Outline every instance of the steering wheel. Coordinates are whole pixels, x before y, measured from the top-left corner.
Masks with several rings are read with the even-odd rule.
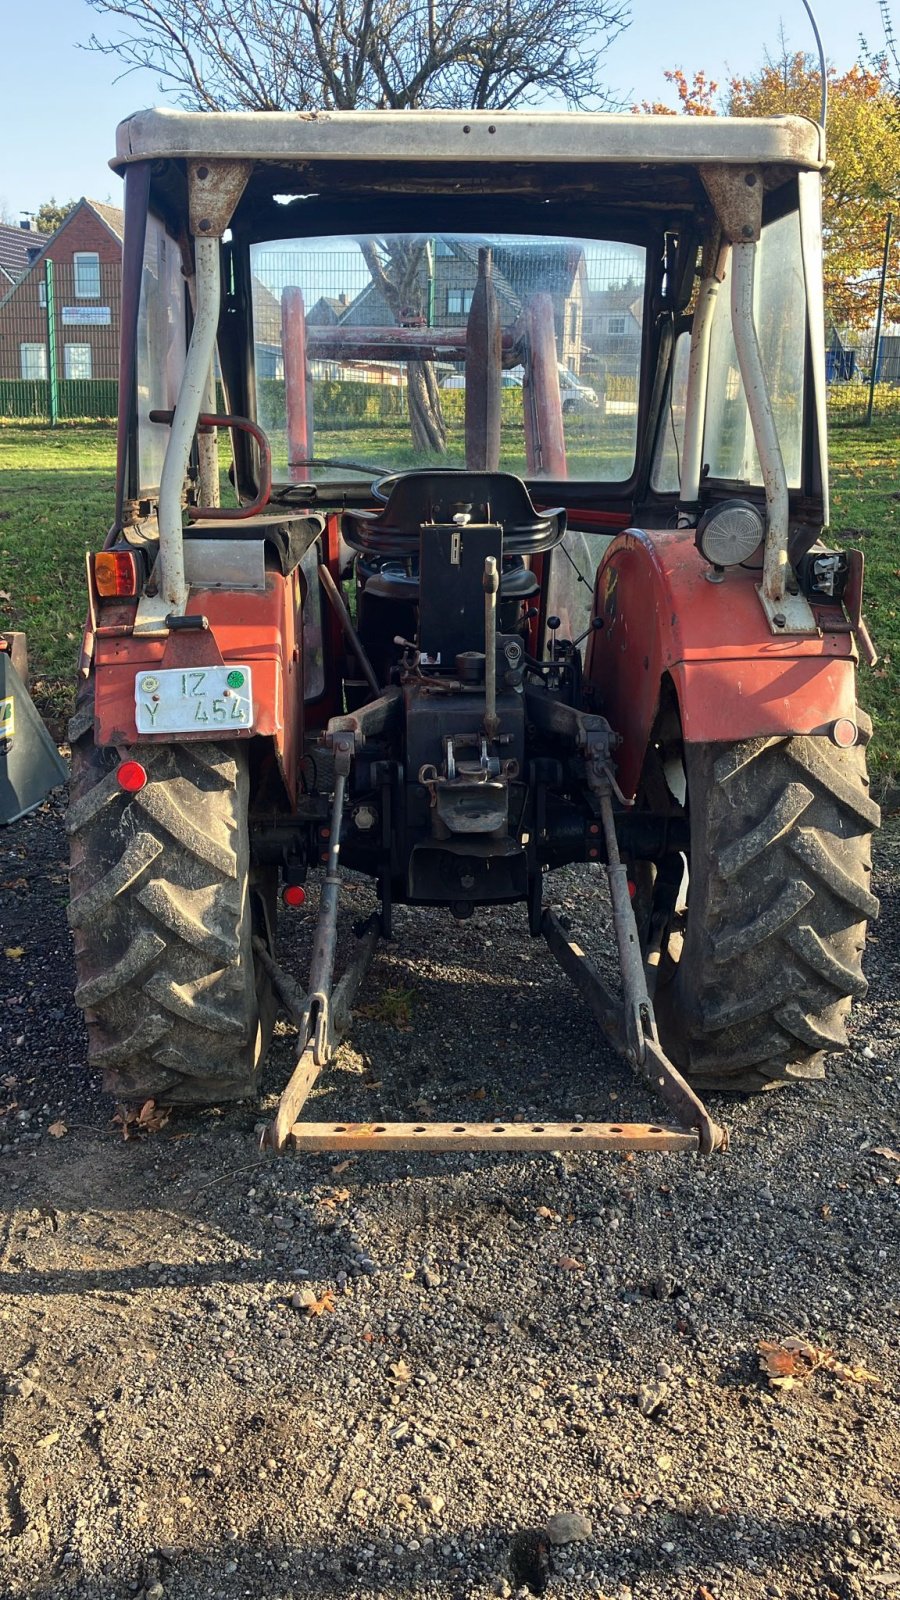
[[[467,468],[435,468],[423,467],[390,473],[375,480],[371,486],[372,495],[380,504],[387,504],[391,493],[399,482],[425,474],[431,477],[452,479],[466,474]]]

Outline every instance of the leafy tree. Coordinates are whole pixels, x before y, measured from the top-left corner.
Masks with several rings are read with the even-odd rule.
[[[703,71],[695,72],[690,84],[682,68],[665,71],[664,77],[676,90],[679,104],[676,109],[662,102],[642,102],[641,107],[633,110],[651,114],[674,115],[678,113],[697,116],[717,116],[717,109],[714,98],[719,88],[718,82],[709,78]]]
[[[824,177],[823,198],[826,308],[835,325],[859,329],[871,323],[877,303],[886,213],[900,204],[900,117],[885,65],[871,60],[868,66],[856,65],[842,75],[830,68],[827,148],[832,170]],[[731,116],[770,116],[793,113],[819,120],[821,91],[818,64],[813,57],[783,50],[778,58],[769,58],[755,75],[731,78],[721,108]],[[714,97],[717,86],[702,72],[695,72],[690,83],[681,69],[664,74],[677,91],[679,113],[693,115],[717,115]],[[886,314],[890,321],[900,316],[900,273],[895,267],[887,279]],[[646,102],[642,109],[675,114],[675,108]]]
[[[861,328],[873,320],[877,302],[886,213],[900,201],[900,128],[895,101],[880,72],[856,64],[844,75],[830,69],[827,150],[834,167],[826,177],[823,190],[826,306],[836,325]],[[728,108],[731,115],[764,116],[790,112],[819,118],[820,88],[818,65],[808,56],[798,53],[766,66],[754,77],[732,79]],[[900,314],[900,280],[895,270],[888,284],[886,310],[889,320]]]
[[[53,234],[66,218],[77,203],[75,198],[63,203],[58,203],[53,195],[49,200],[42,203],[34,214],[33,220],[35,229],[39,232],[46,235]]]
[[[149,68],[159,74],[159,87],[187,107],[205,110],[277,111],[315,109],[506,108],[554,95],[568,106],[610,105],[601,76],[601,57],[629,20],[628,0],[228,0],[88,0],[115,32],[90,37],[88,48],[118,57],[128,70]],[[398,321],[418,281],[425,242],[411,252],[396,242],[388,249],[372,240],[366,253],[370,270]],[[413,437],[419,447],[442,453],[446,437],[435,373],[429,363],[410,363],[407,393]]]

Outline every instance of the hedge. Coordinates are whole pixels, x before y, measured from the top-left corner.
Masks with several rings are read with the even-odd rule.
[[[101,380],[73,379],[59,381],[57,385],[58,416],[67,420],[76,418],[93,419],[117,417],[117,380]],[[0,416],[17,419],[50,417],[50,388],[48,380],[0,380]]]

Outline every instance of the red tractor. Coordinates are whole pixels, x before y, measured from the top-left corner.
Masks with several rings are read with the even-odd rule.
[[[829,549],[820,198],[824,135],[805,119],[746,120],[485,113],[192,114],[159,110],[136,114],[118,129],[126,212],[116,507],[104,548],[93,559],[73,742],[71,924],[92,1058],[118,1098],[207,1103],[252,1095],[284,981],[274,953],[277,893],[299,902],[309,872],[323,874],[297,1065],[268,1138],[279,1147],[719,1147],[724,1138],[699,1096],[822,1076],[824,1054],[844,1048],[849,1003],[861,993],[865,922],[878,911],[870,886],[870,833],[879,821],[864,769],[870,723],[855,701],[856,650],[873,653],[861,616],[862,556]],[[676,1125],[325,1125],[295,1120],[339,1034],[379,936],[390,937],[393,904],[443,908],[458,918],[499,902],[521,902],[533,936],[544,936],[609,1035],[674,1110]],[[621,979],[617,994],[542,900],[546,873],[577,861],[606,866]],[[333,973],[342,865],[372,878],[380,905],[340,983]],[[218,434],[228,428],[232,444],[223,506]]]

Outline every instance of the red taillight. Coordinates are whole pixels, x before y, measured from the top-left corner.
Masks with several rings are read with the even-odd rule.
[[[99,598],[132,597],[138,593],[138,574],[136,557],[131,551],[102,551],[93,557],[94,584]]]
[[[296,908],[302,906],[305,902],[306,897],[304,888],[298,884],[288,885],[283,889],[282,894],[283,903],[289,907]]]
[[[121,763],[117,770],[117,780],[121,788],[128,793],[136,793],[146,785],[149,778],[145,769],[138,761],[128,760]]]
[[[627,881],[628,892],[631,899],[634,899],[637,893],[637,885],[633,880],[629,879]]]

